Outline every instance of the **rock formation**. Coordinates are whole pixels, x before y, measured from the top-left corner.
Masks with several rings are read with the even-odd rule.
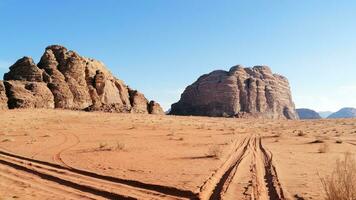
[[[28,57],[23,57],[10,67],[10,71],[4,75],[4,84],[0,81],[0,108],[7,107],[11,109],[16,108],[56,108],[95,111],[93,110],[112,112],[151,113],[158,114],[165,114],[156,102],[153,110],[151,104],[142,94],[135,90],[130,89],[124,82],[114,77],[101,61],[83,57],[73,51],[69,51],[65,47],[57,45],[48,46],[41,58],[40,62],[36,65],[32,59]]]
[[[181,97],[180,101],[172,105],[170,114],[179,115],[217,116],[266,118],[275,119],[298,119],[292,99],[288,81],[285,77],[272,73],[268,66],[256,66],[252,68],[244,68],[239,65],[233,67],[228,71],[218,70],[202,76],[195,82],[186,88]]]
[[[297,113],[298,113],[299,119],[321,119],[321,116],[315,111],[310,109],[302,108],[300,109],[296,109]]]
[[[7,99],[5,87],[2,81],[0,81],[0,110],[7,109],[8,107],[7,103],[8,99]]]
[[[161,107],[158,103],[154,101],[150,101],[148,107],[148,109],[149,113],[154,114],[160,114],[164,113],[163,109]]]
[[[334,113],[327,117],[330,119],[337,118],[356,118],[356,108],[346,107],[347,108],[343,108],[338,111]]]

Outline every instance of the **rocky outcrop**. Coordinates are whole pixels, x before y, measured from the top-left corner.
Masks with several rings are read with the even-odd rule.
[[[67,50],[65,47],[57,45],[48,46],[41,58],[40,62],[36,65],[32,59],[28,57],[24,57],[11,66],[9,72],[4,75],[7,100],[7,106],[10,108],[54,108],[84,110],[92,111],[97,110],[111,112],[154,113],[149,110],[150,104],[143,94],[131,89],[120,80],[114,77],[102,62],[92,59],[83,57],[73,51]],[[159,109],[156,104],[154,114]]]
[[[8,108],[7,103],[8,99],[7,99],[5,87],[2,81],[0,81],[0,110],[6,109]]]
[[[165,113],[161,107],[160,104],[154,101],[150,101],[150,102],[148,106],[148,112],[151,114],[165,114]]]
[[[329,119],[342,118],[356,118],[356,108],[348,107],[344,108],[343,108],[336,112],[331,114],[332,115],[328,116]]]
[[[291,95],[289,84],[287,79],[281,75],[273,74],[269,67],[265,66],[256,66],[252,68],[244,68],[240,65],[232,67],[229,71],[218,70],[202,76],[194,83],[186,88],[181,97],[180,101],[172,105],[170,114],[179,115],[217,116],[266,118],[275,119],[297,119],[298,117]]]
[[[299,119],[321,119],[321,116],[315,111],[310,109],[302,108],[300,109],[296,109],[297,113],[298,113]]]
[[[28,81],[32,81],[41,82],[42,80],[42,75],[43,71],[38,68],[32,59],[32,58],[27,57],[23,57],[10,67],[10,72],[4,74],[4,80],[11,80]]]
[[[136,113],[143,113],[141,114],[149,113],[149,112],[148,108],[149,104],[148,100],[144,97],[144,95],[136,90],[129,90],[130,100],[130,102],[132,106],[132,111]]]
[[[45,83],[41,82],[16,81],[5,81],[6,94],[8,98],[8,106],[10,109],[17,108],[54,108],[54,99],[52,94]]]

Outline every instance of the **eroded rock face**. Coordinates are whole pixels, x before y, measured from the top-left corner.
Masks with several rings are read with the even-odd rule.
[[[228,71],[218,70],[202,76],[194,83],[186,88],[181,97],[180,101],[172,105],[170,114],[179,115],[219,116],[242,117],[271,118],[270,119],[298,119],[292,99],[288,81],[285,77],[273,73],[268,66],[256,66],[252,68],[244,68],[238,65],[233,67]]]
[[[10,72],[4,74],[4,80],[11,80],[30,81],[34,81],[41,82],[42,80],[42,75],[43,71],[38,68],[32,59],[32,58],[27,57],[23,57],[10,67]]]
[[[149,104],[148,100],[144,97],[144,95],[136,90],[133,90],[129,89],[130,100],[132,107],[132,112],[136,113],[140,113],[144,114],[149,113],[148,108]]]
[[[1,82],[0,80],[0,110],[6,109],[8,108],[7,103],[8,99],[7,99],[5,87],[2,80]]]
[[[150,101],[149,105],[148,106],[148,111],[150,114],[154,114],[161,115],[165,114],[165,113],[161,107],[160,104],[154,101]]]
[[[96,110],[111,112],[121,112],[150,113],[148,100],[140,93],[130,89],[120,80],[114,77],[102,62],[92,59],[83,57],[73,51],[69,51],[65,47],[57,45],[47,47],[37,66],[30,57],[25,57],[17,61],[4,76],[9,108],[35,108],[39,107],[48,108],[76,109],[80,110],[84,109],[89,111]],[[40,105],[40,100],[46,101]],[[154,110],[158,110],[157,104]]]
[[[54,99],[52,94],[45,83],[41,82],[16,81],[5,81],[4,84],[6,88],[6,92],[8,99],[8,106],[10,109],[17,108],[54,108]]]

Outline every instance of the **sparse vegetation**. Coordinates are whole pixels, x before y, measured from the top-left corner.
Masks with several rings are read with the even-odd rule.
[[[117,142],[116,145],[115,151],[116,150],[120,151],[125,149],[125,144],[120,142]]]
[[[301,137],[306,135],[302,130],[298,130],[300,131],[297,131],[297,136],[301,136]]]
[[[105,150],[108,145],[107,143],[103,142],[102,141],[99,145],[99,149],[103,150],[104,148]]]
[[[329,151],[330,149],[329,145],[326,143],[322,143],[319,148],[318,151],[320,153],[325,153]]]
[[[336,141],[337,144],[342,144],[344,142],[340,139],[339,139],[337,140]]]
[[[224,112],[222,115],[222,117],[229,118],[230,116],[230,115]]]
[[[326,195],[325,200],[352,200],[356,199],[356,161],[354,157],[351,153],[345,153],[343,160],[337,160],[336,165],[331,175],[321,179],[322,184]]]
[[[114,145],[109,145],[109,144],[105,142],[101,142],[100,144],[99,142],[99,147],[95,150],[100,151],[112,151],[116,150],[117,151],[121,151],[125,149],[125,144],[121,142],[116,142],[116,144]]]
[[[11,138],[6,138],[1,141],[2,142],[13,142],[15,140]]]
[[[205,129],[206,128],[206,124],[201,124],[196,128],[199,129]]]
[[[276,132],[278,133],[273,133],[273,136],[276,137],[281,137],[282,136],[282,132]]]
[[[208,157],[217,158],[217,159],[221,157],[222,155],[222,150],[220,146],[214,145],[215,146],[211,146],[208,150],[208,151],[206,155]]]

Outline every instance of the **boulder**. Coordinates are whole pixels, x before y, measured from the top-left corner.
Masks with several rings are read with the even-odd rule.
[[[148,107],[148,112],[151,114],[161,115],[165,114],[165,113],[161,107],[160,104],[154,101],[150,101]]]
[[[271,69],[266,66],[256,66],[252,68],[246,68],[239,65],[232,67],[229,71],[217,70],[202,76],[195,82],[186,88],[178,102],[172,105],[170,114],[179,115],[190,115],[223,117],[247,117],[277,119],[298,119],[292,99],[288,81],[285,77],[272,73]]]
[[[139,113],[144,114],[149,113],[148,108],[148,101],[144,96],[144,95],[136,90],[133,90],[129,89],[130,100],[132,107],[132,112],[135,113]]]

